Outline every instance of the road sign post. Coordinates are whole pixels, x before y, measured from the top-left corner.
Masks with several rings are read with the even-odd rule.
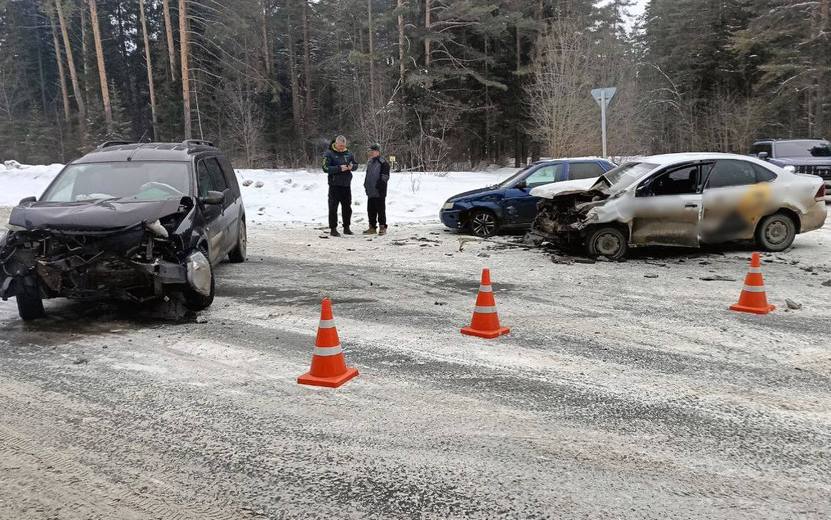
[[[606,88],[593,89],[591,93],[593,97],[599,105],[601,109],[602,148],[602,154],[605,159],[607,156],[607,109],[609,105],[616,93],[616,87],[610,87]]]

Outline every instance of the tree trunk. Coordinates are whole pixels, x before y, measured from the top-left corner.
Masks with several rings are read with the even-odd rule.
[[[828,71],[831,64],[831,59],[829,59],[826,46],[824,47],[819,60],[824,66],[820,68],[818,75],[816,93],[816,114],[815,118],[816,128],[815,133],[817,137],[823,137],[827,129],[825,104],[826,100],[827,90],[829,83],[829,75]],[[829,31],[829,4],[831,4],[831,0],[820,0],[820,26],[818,32],[819,36]]]
[[[89,56],[88,47],[86,25],[87,25],[86,14],[86,10],[82,8],[80,11],[81,35],[82,65],[83,77],[83,89],[85,100],[89,100],[89,92],[90,88],[88,80],[89,69],[90,69],[88,60]]]
[[[171,78],[174,82],[177,78],[176,69],[175,48],[172,23],[170,13],[169,0],[163,0],[163,13],[169,62],[169,68]]]
[[[299,85],[296,67],[296,57],[294,45],[294,38],[291,17],[288,13],[286,18],[287,24],[287,40],[288,64],[290,75],[290,83],[292,99],[292,109],[294,124],[299,134],[305,150],[305,138],[304,125],[302,119],[301,95]]]
[[[515,43],[516,47],[516,69],[517,75],[520,71],[521,65],[521,54],[522,46],[521,35],[520,31],[519,26],[515,26],[515,33],[516,39]]]
[[[73,91],[78,106],[80,123],[85,126],[86,118],[86,108],[79,84],[78,78],[75,66],[66,23],[64,19],[63,12],[61,4],[61,0],[56,0],[55,3],[64,44]]]
[[[431,26],[431,0],[425,0],[425,28],[427,33],[429,33]],[[431,42],[429,37],[425,37],[424,46],[425,44],[425,64],[428,68],[431,63]]]
[[[108,131],[112,132],[113,128],[112,110],[111,105],[102,45],[100,32],[97,13],[97,5],[96,0],[89,0],[90,16],[90,21],[92,26],[94,42],[96,52],[101,94],[105,115],[105,120],[107,125]]]
[[[144,0],[139,0],[140,19],[142,30],[145,50],[145,54],[151,110],[151,114],[153,130],[153,136],[156,141],[160,140],[158,133],[158,125],[156,109],[156,102],[154,82],[153,71],[148,32],[147,27],[144,5]]]
[[[133,64],[127,44],[133,42],[132,35],[128,36],[125,27],[125,13],[126,9],[124,2],[118,1],[115,4],[115,12],[118,31],[118,36],[116,39],[121,56],[124,64],[125,80],[122,84],[127,94],[129,100],[128,105],[135,119],[139,119],[141,117],[136,115],[136,109],[139,105],[135,86],[138,80],[134,72]]]
[[[45,120],[49,118],[47,116],[46,93],[46,89],[43,64],[42,47],[41,43],[42,37],[42,31],[38,24],[37,15],[33,13],[33,17],[32,24],[35,29],[35,34],[37,38],[37,55],[39,79],[39,83],[41,98],[42,115]]]
[[[270,44],[268,34],[267,20],[268,14],[268,0],[262,0],[261,27],[263,46],[263,56],[266,74],[269,78],[271,76],[272,68],[270,49]]]
[[[50,15],[49,17],[51,28],[55,53],[56,61],[60,83],[65,121],[69,122],[70,118],[70,112],[68,92],[65,73],[63,65],[63,61],[61,55],[61,50],[55,25],[54,18]]]
[[[312,78],[311,74],[310,43],[308,17],[308,0],[303,0],[303,8],[302,12],[303,16],[304,59],[304,68],[305,90],[306,97],[305,104],[306,123],[309,127],[314,119],[314,106],[312,92]]]
[[[373,17],[372,0],[367,0],[368,10],[368,45],[369,67],[370,100],[370,104],[373,111],[377,109],[376,100],[374,53],[374,34]]]
[[[399,82],[403,85],[406,70],[405,65],[405,29],[403,12],[404,4],[404,0],[397,0],[398,18],[397,16],[398,30],[399,63]]]
[[[180,52],[183,106],[184,139],[192,139],[191,111],[190,98],[189,65],[189,40],[187,18],[187,0],[179,0],[179,19],[180,41]]]

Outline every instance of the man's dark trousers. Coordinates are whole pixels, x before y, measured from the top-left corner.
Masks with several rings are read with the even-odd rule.
[[[382,226],[387,226],[385,202],[385,197],[373,197],[368,199],[368,211],[369,225],[372,229],[376,227],[376,222]]]
[[[329,206],[329,226],[331,230],[336,230],[338,221],[337,216],[338,205],[341,204],[343,222],[343,226],[345,230],[350,228],[352,212],[351,203],[352,202],[351,187],[347,186],[329,186],[328,202]]]

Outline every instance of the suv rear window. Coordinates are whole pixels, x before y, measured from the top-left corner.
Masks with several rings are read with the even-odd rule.
[[[598,164],[593,162],[585,162],[583,163],[571,163],[569,166],[569,179],[574,180],[596,178],[603,174],[604,172],[603,168]]]

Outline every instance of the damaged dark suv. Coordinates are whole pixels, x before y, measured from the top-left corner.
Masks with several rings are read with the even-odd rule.
[[[28,320],[44,317],[43,299],[61,297],[82,300],[114,299],[137,303],[176,299],[192,310],[201,310],[211,305],[214,297],[214,267],[226,257],[236,263],[245,262],[247,241],[244,209],[236,176],[227,158],[208,141],[189,140],[182,143],[143,143],[109,142],[66,166],[46,189],[39,201],[34,196],[23,200],[11,212],[7,233],[0,240],[0,299],[16,298],[21,319]]]

